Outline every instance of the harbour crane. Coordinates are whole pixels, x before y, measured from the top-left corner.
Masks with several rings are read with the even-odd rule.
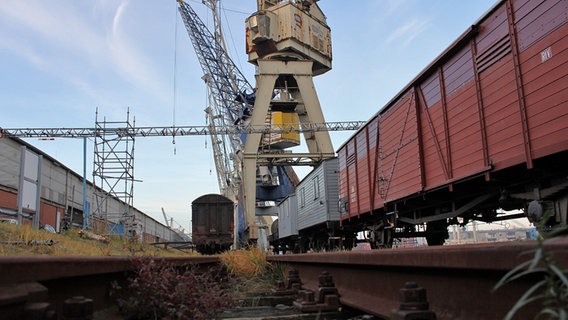
[[[168,218],[165,211],[163,207],[161,209],[165,222],[166,226],[169,228],[171,228],[173,225],[173,218],[168,219]]]
[[[257,0],[257,12],[247,19],[247,52],[250,62],[258,66],[257,83],[254,91],[227,54],[217,11],[218,0],[202,1],[213,11],[215,34],[210,33],[189,5],[182,0],[178,0],[179,9],[201,65],[214,104],[213,108],[207,108],[218,170],[222,190],[232,184],[234,188],[231,195],[239,202],[237,221],[243,221],[244,214],[249,238],[255,238],[258,228],[257,217],[269,207],[272,198],[283,198],[294,191],[291,182],[297,179],[290,168],[278,164],[299,156],[306,158],[309,164],[314,165],[335,155],[328,132],[303,132],[309,152],[303,155],[293,154],[284,149],[300,145],[299,134],[252,133],[245,136],[231,137],[228,144],[215,137],[216,127],[235,126],[245,123],[255,126],[277,123],[300,127],[300,121],[307,123],[325,123],[314,86],[311,78],[331,70],[331,50],[330,29],[327,25],[325,16],[314,0],[277,1],[271,0]],[[231,174],[226,169],[229,162],[233,164]],[[221,148],[222,144],[231,147],[230,152]],[[284,191],[275,193],[273,186]],[[244,226],[238,225],[239,233]]]
[[[246,50],[250,63],[257,65],[256,85],[257,89],[255,101],[249,123],[254,127],[261,124],[276,111],[281,113],[281,117],[289,123],[324,123],[325,121],[312,78],[331,70],[332,53],[330,29],[326,22],[326,18],[317,4],[317,0],[257,0],[257,11],[246,20]],[[244,206],[248,221],[254,221],[255,213],[256,188],[252,182],[255,180],[256,169],[259,164],[298,156],[284,149],[294,145],[283,143],[267,143],[262,134],[252,133],[247,136],[243,154],[243,170]],[[309,151],[304,156],[312,161],[313,166],[335,156],[329,132],[302,132]]]
[[[179,0],[179,10],[194,48],[204,74],[202,78],[207,86],[210,105],[205,110],[208,121],[217,172],[219,186],[222,194],[237,203],[236,209],[237,233],[240,241],[234,241],[244,243],[243,239],[253,240],[266,238],[265,230],[259,230],[256,223],[251,224],[250,219],[257,219],[253,216],[249,216],[245,224],[245,211],[243,206],[242,163],[242,152],[247,135],[240,135],[235,133],[227,135],[218,134],[219,128],[236,128],[247,125],[255,99],[254,89],[228,55],[219,18],[218,8],[219,0],[211,0],[203,1],[213,12],[214,32],[210,32],[202,21],[188,3]],[[255,172],[260,178],[249,181],[254,187],[259,189],[259,199],[260,209],[268,207],[276,207],[273,200],[282,199],[293,191],[298,180],[291,167],[275,166],[260,166],[255,167]],[[261,218],[265,227],[269,219]],[[248,227],[249,233],[244,235]]]

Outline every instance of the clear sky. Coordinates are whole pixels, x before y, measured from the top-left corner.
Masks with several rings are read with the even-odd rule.
[[[95,0],[85,1],[63,0],[1,0],[0,8],[0,128],[54,127],[94,127],[96,108],[99,113],[99,120],[125,121],[128,108],[137,126],[205,125],[206,89],[201,77],[202,72],[178,12],[176,0]],[[490,8],[496,0],[361,0],[351,1],[323,0],[318,3],[328,19],[332,32],[333,70],[314,79],[326,121],[367,120]],[[134,185],[134,206],[163,223],[161,208],[186,230],[190,230],[191,202],[202,194],[218,192],[214,164],[208,136],[176,137],[174,146],[171,137],[137,138],[135,145],[135,178],[142,181]],[[223,22],[231,57],[254,86],[254,67],[248,63],[244,48],[244,20],[257,9],[255,0],[221,0]],[[27,139],[34,145],[78,173],[83,173],[83,140],[61,139],[46,141]],[[200,1],[186,0],[206,23],[211,22],[210,13]],[[93,155],[93,140],[89,140],[87,154],[87,177],[92,181]],[[334,148],[338,148],[352,133],[331,133]]]

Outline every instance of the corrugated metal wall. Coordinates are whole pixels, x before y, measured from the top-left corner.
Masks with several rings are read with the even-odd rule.
[[[339,195],[338,166],[337,158],[325,161],[304,178],[297,188],[298,204],[298,230],[302,230],[321,223],[331,220],[339,221],[339,209],[338,205]]]
[[[290,236],[294,236],[298,235],[298,226],[297,222],[298,212],[298,203],[296,194],[292,194],[284,200],[278,205],[278,234],[279,238],[285,238]]]
[[[1,148],[0,157],[0,185],[16,190],[18,188],[19,178],[20,156],[20,144],[11,139],[0,139]]]
[[[24,145],[35,153],[44,155],[42,166],[41,189],[41,225],[48,224],[54,227],[58,225],[57,212],[62,221],[66,212],[73,209],[75,217],[72,221],[77,222],[77,215],[82,215],[83,205],[83,189],[81,176],[32,146],[18,139],[5,138],[0,140],[0,206],[8,211],[17,211],[17,196],[19,181],[21,147]],[[144,232],[152,236],[147,239],[151,238],[162,241],[182,241],[182,237],[156,220],[135,208],[133,208],[136,220]],[[107,205],[110,212],[119,212],[123,204],[112,198]],[[95,207],[92,200],[93,188],[92,183],[87,182],[87,199],[91,204],[91,208]],[[119,223],[118,217],[109,222]]]

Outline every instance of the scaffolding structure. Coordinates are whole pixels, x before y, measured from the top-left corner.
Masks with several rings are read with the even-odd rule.
[[[129,110],[125,121],[107,121],[105,116],[104,120],[99,122],[97,110],[95,124],[93,178],[94,190],[94,207],[90,226],[94,227],[96,223],[104,221],[109,232],[117,234],[124,233],[129,236],[138,236],[136,219],[133,210],[134,168],[134,147],[135,143],[134,126],[135,121],[131,124]],[[111,206],[109,200],[113,197],[120,200],[118,206]],[[117,228],[125,228],[122,230],[114,230]]]

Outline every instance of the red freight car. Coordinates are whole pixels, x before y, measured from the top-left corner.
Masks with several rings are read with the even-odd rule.
[[[535,221],[550,212],[549,224],[566,224],[568,201],[568,19],[566,0],[506,0],[498,3],[445,51],[339,149],[341,222],[345,229],[355,231],[370,230],[375,246],[389,246],[393,237],[425,236],[430,244],[442,244],[447,237],[447,225],[464,224],[470,220],[491,221],[515,218],[521,215],[497,215],[497,209],[524,209],[525,215]]]

